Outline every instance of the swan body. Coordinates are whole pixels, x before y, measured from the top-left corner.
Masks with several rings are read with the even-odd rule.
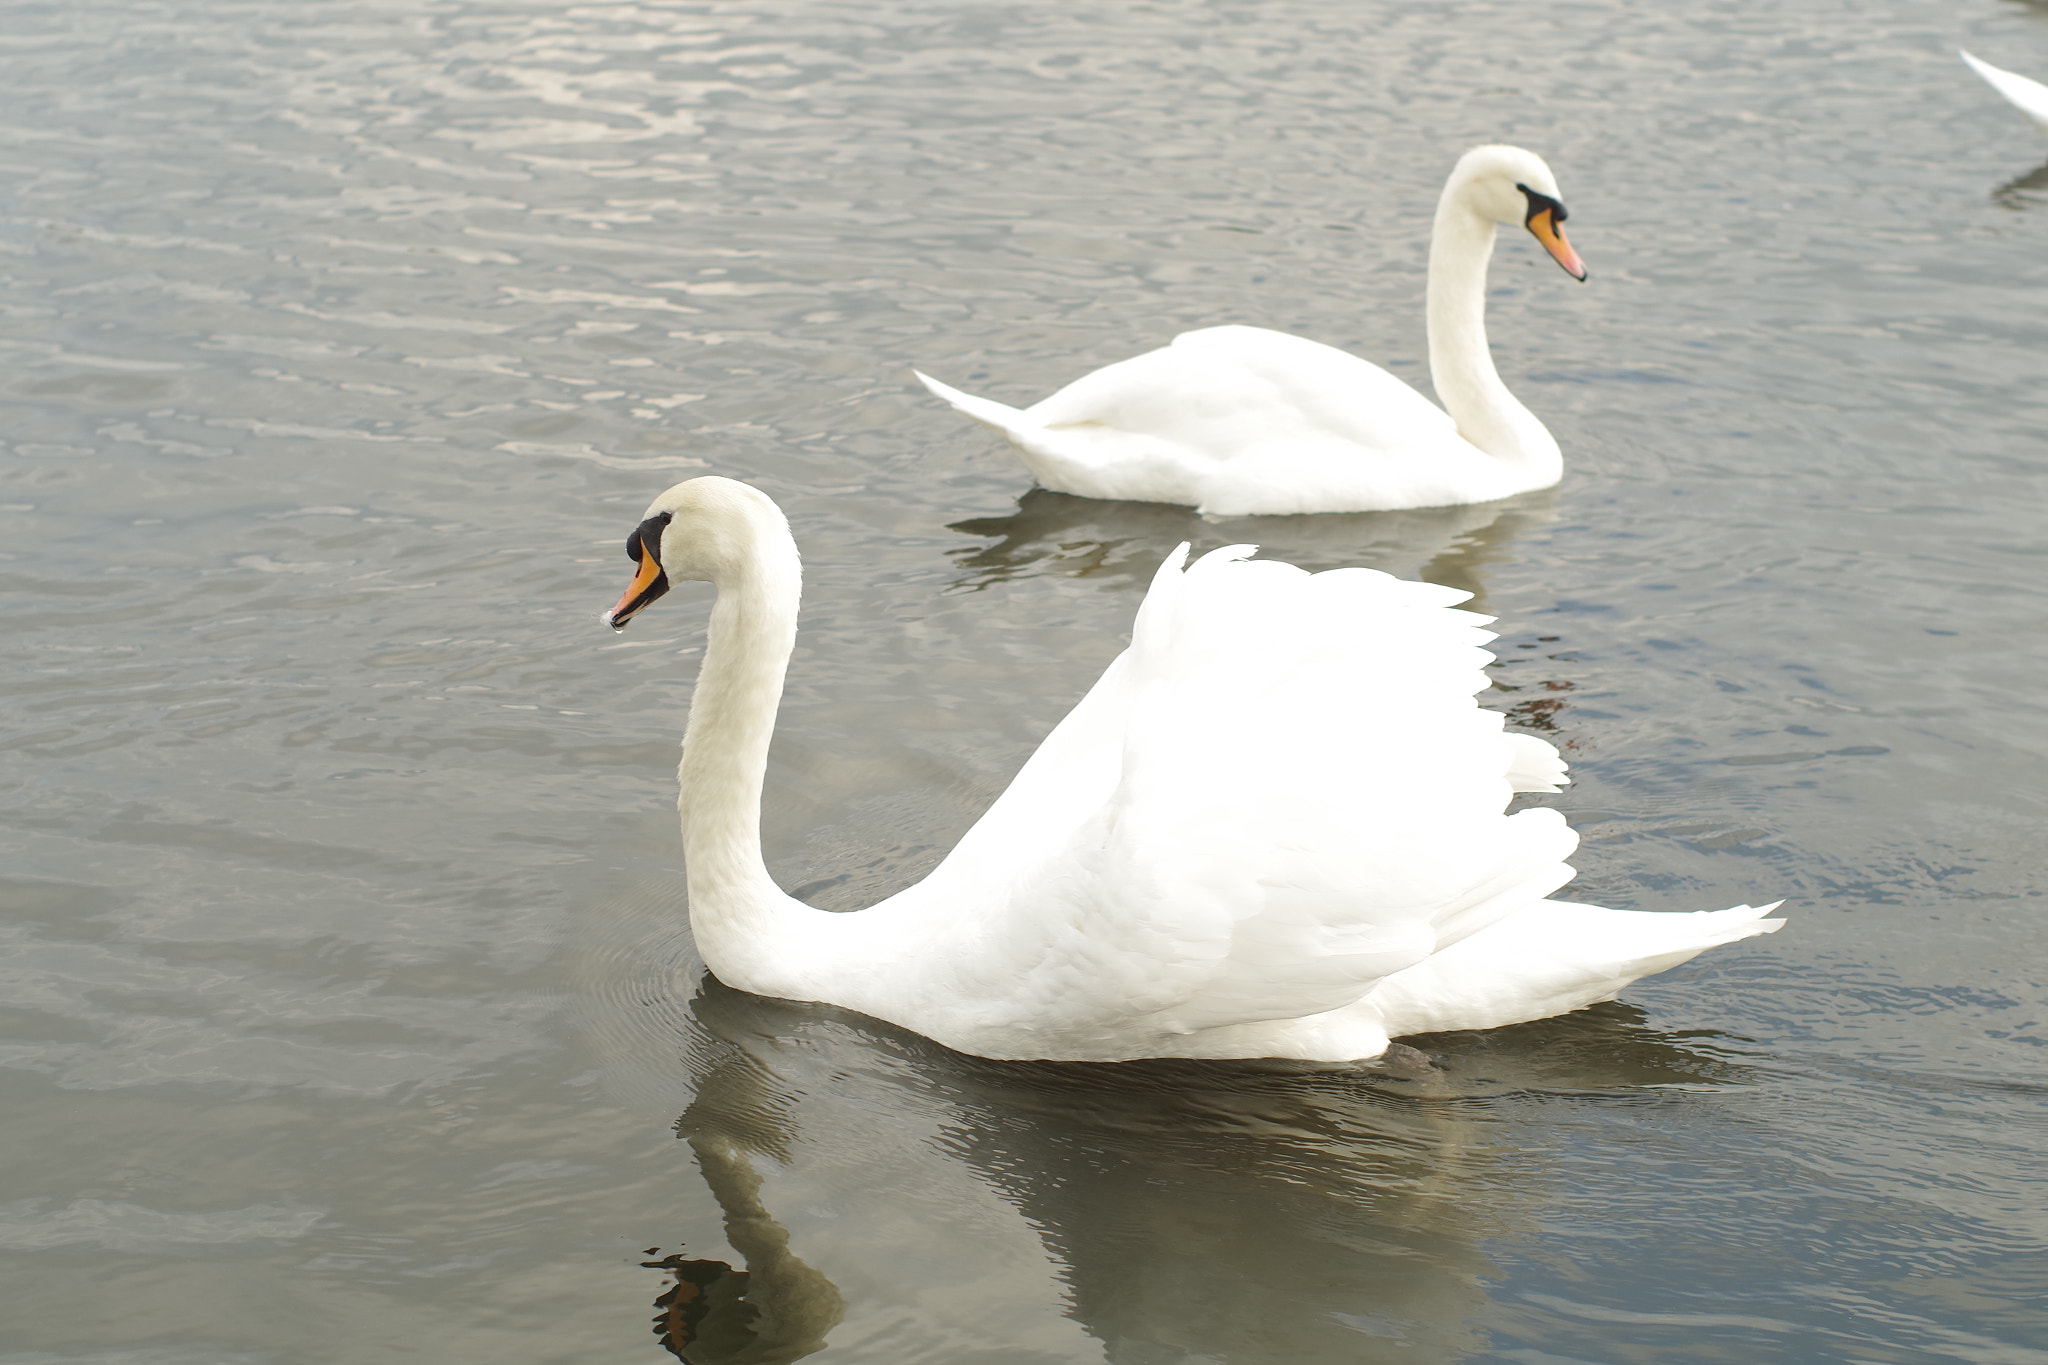
[[[2025,114],[2044,137],[2048,137],[2048,85],[1984,62],[1966,51],[1959,50],[1959,55],[1983,80]]]
[[[925,387],[966,415],[1002,431],[1042,486],[1087,497],[1188,504],[1218,516],[1390,510],[1490,501],[1557,483],[1563,470],[1559,448],[1543,424],[1511,395],[1493,366],[1484,331],[1485,276],[1499,222],[1525,224],[1567,271],[1583,281],[1585,268],[1562,234],[1565,212],[1551,171],[1535,154],[1513,147],[1483,145],[1458,161],[1439,200],[1431,241],[1427,307],[1431,370],[1441,409],[1393,375],[1346,352],[1286,333],[1248,326],[1213,327],[1180,334],[1166,347],[1097,370],[1023,411],[966,394],[918,372]]]
[[[841,1005],[906,1027],[956,1049],[994,1058],[1104,1061],[1152,1057],[1270,1057],[1339,1062],[1376,1058],[1402,1033],[1508,1024],[1578,1008],[1715,945],[1778,928],[1764,907],[1693,914],[1630,913],[1545,899],[1568,879],[1576,836],[1554,809],[1503,813],[1514,791],[1553,791],[1566,775],[1557,751],[1472,701],[1485,682],[1484,619],[1450,608],[1468,594],[1355,567],[1314,574],[1230,547],[1186,565],[1186,546],[1166,561],[1139,609],[1130,645],[1028,761],[1007,789],[927,879],[859,913],[826,913],[778,890],[760,858],[759,808],[767,750],[795,632],[800,569],[786,521],[766,495],[735,481],[704,476],[664,492],[628,542],[637,576],[606,620],[620,628],[677,578],[709,579],[718,590],[683,748],[680,803],[693,932],[704,962],[726,983],[755,993]]]

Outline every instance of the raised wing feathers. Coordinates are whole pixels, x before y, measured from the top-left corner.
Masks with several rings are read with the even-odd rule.
[[[1185,573],[1170,559],[1141,608],[1130,648],[926,886],[954,902],[977,882],[983,905],[953,961],[978,979],[988,1025],[1123,1034],[1139,1023],[1170,1034],[1310,1014],[1350,1004],[1376,981],[1548,894],[1572,875],[1562,861],[1577,841],[1554,811],[1503,814],[1519,749],[1470,697],[1484,682],[1483,618],[1442,610],[1466,594],[1355,568],[1313,575],[1233,548],[1208,555]],[[1024,844],[1023,830],[1042,838],[1064,822],[1057,843]]]

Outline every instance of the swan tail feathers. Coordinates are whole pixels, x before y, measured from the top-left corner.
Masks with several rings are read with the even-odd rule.
[[[2002,69],[1983,61],[1967,51],[1958,49],[1960,56],[1981,78],[2003,97],[2028,116],[2044,135],[2048,135],[2048,86],[2020,74]]]
[[[1217,461],[1165,434],[1120,424],[1116,394],[1090,396],[1091,381],[1118,370],[1113,365],[1024,410],[967,394],[913,369],[913,373],[931,393],[970,418],[997,430],[1009,441],[1039,483],[1052,491],[1103,499],[1198,504],[1204,500],[1200,490]]]
[[[971,418],[1008,434],[1031,426],[1022,411],[994,401],[967,394],[913,369],[914,374],[932,394]]]
[[[1711,948],[1780,929],[1786,921],[1767,917],[1781,904],[1692,913],[1632,912],[1549,900],[1534,904],[1378,983],[1359,1003],[1378,1014],[1390,1036],[1458,1029],[1489,1028],[1553,1016],[1609,999],[1636,980],[1674,967]]]

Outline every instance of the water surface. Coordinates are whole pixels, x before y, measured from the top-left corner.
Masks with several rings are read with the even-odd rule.
[[[0,843],[3,1365],[650,1361],[1025,1362],[2048,1362],[2041,604],[2048,256],[2044,148],[1952,50],[2048,78],[2048,8],[2036,3],[1393,4],[1287,0],[1061,5],[864,0],[643,4],[76,1],[9,7],[0,232],[7,410],[0,470]],[[672,769],[707,599],[681,590],[616,638],[596,623],[629,569],[619,545],[654,492],[702,471],[749,478],[789,510],[808,564],[803,634],[771,770],[766,842],[783,883],[837,909],[885,895],[932,864],[1117,649],[1152,566],[1181,538],[1454,583],[1501,619],[1494,705],[1568,750],[1578,784],[1551,798],[1583,835],[1574,897],[1656,911],[1788,899],[1788,930],[1714,953],[1567,1020],[1426,1040],[1446,1072],[1423,1083],[1245,1065],[1013,1066],[968,1059],[856,1015],[747,997],[705,979],[682,920]],[[1430,206],[1457,152],[1489,139],[1532,146],[1556,167],[1592,281],[1577,286],[1518,234],[1496,254],[1490,320],[1502,374],[1561,438],[1570,471],[1559,490],[1481,509],[1231,522],[1037,492],[998,441],[923,395],[909,367],[1017,403],[1195,325],[1252,321],[1347,347],[1423,384],[1422,275]]]

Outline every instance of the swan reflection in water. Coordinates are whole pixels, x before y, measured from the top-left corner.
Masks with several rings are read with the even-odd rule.
[[[2015,210],[2022,210],[2048,204],[2048,162],[2005,183],[1992,192],[1992,199],[2002,207]]]
[[[690,1334],[669,1348],[693,1365],[780,1365],[834,1344],[861,1358],[886,1345],[891,1359],[1198,1361],[1245,1365],[1459,1361],[1486,1344],[1473,1319],[1487,1301],[1488,1247],[1534,1239],[1555,1156],[1518,1139],[1509,1118],[1532,1103],[1609,1104],[1649,1087],[1695,1089],[1743,1080],[1743,1064],[1704,1034],[1684,1041],[1645,1027],[1635,1008],[1615,1003],[1524,1026],[1416,1040],[1444,1062],[1442,1073],[1409,1081],[1364,1071],[1226,1062],[1002,1063],[966,1056],[852,1012],[745,995],[704,976],[690,1010],[697,1097],[679,1122],[748,1268],[678,1260],[663,1312]],[[782,1195],[795,1232],[767,1210]],[[777,1172],[766,1189],[749,1156]]]
[[[1466,610],[1486,611],[1482,569],[1511,559],[1508,547],[1555,517],[1556,490],[1547,489],[1492,503],[1386,512],[1207,519],[1188,508],[1158,503],[1106,502],[1033,488],[1021,496],[1014,514],[951,523],[948,529],[997,540],[995,544],[952,551],[965,572],[953,580],[953,591],[980,590],[1009,579],[1054,574],[1100,578],[1127,583],[1140,594],[1163,559],[1182,540],[1206,547],[1222,538],[1261,546],[1261,555],[1313,570],[1360,565],[1473,593]]]
[[[689,1143],[703,1177],[723,1213],[725,1241],[745,1260],[743,1271],[721,1260],[685,1257],[680,1251],[641,1266],[669,1271],[674,1280],[656,1300],[655,1335],[670,1353],[694,1365],[782,1365],[818,1351],[845,1314],[846,1303],[834,1284],[791,1251],[789,1230],[769,1213],[761,1201],[762,1178],[750,1162],[750,1153],[788,1162],[786,1136],[776,1128],[745,1077],[749,1069],[741,1059],[698,1077],[698,1098],[676,1123],[677,1135]]]

